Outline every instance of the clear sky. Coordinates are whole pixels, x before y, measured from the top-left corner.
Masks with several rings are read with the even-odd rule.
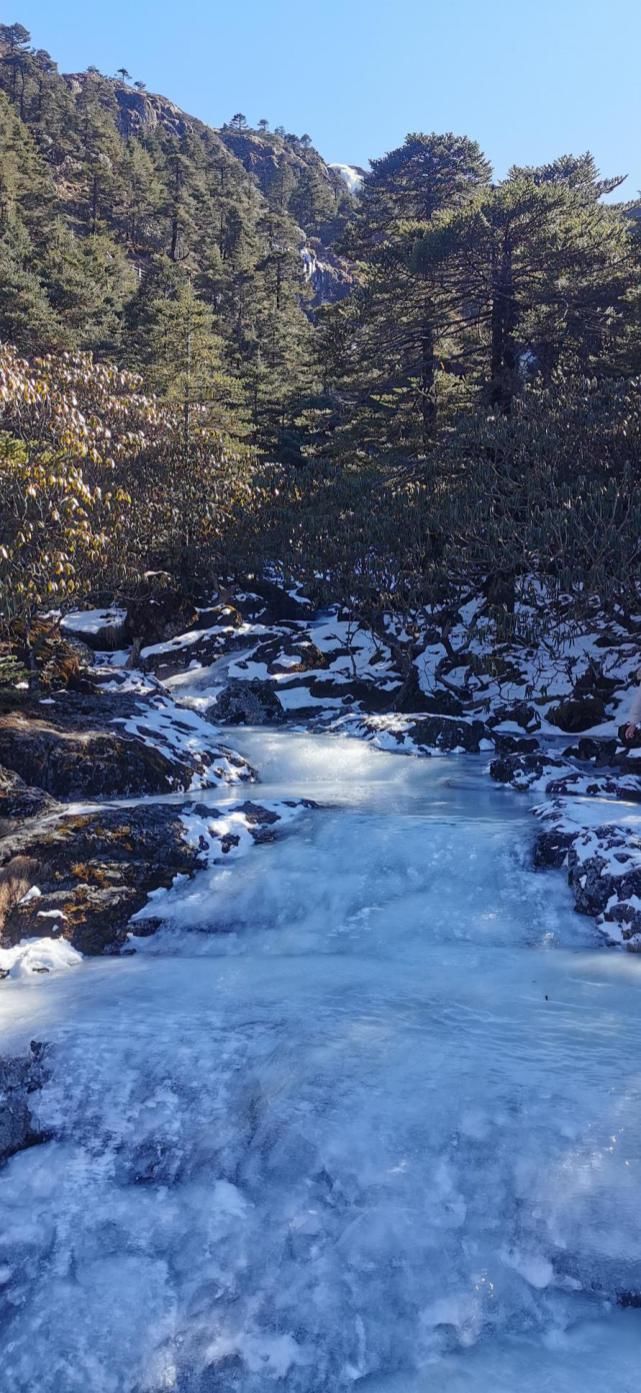
[[[64,71],[78,70],[92,63],[108,74],[121,66],[189,111],[216,126],[240,109],[252,124],[263,117],[300,134],[307,131],[327,160],[359,164],[398,145],[409,130],[451,130],[478,138],[500,177],[512,163],[540,163],[563,153],[592,150],[604,173],[628,173],[624,196],[636,197],[641,185],[641,0],[397,0],[223,0],[11,0],[13,11],[4,22],[20,21],[31,30],[36,45],[48,49]]]

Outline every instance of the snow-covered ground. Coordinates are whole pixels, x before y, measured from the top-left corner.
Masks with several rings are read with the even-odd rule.
[[[34,1100],[38,1125],[56,1138],[16,1155],[0,1171],[0,1313],[5,1393],[347,1393],[603,1393],[637,1393],[641,1312],[616,1306],[641,1292],[641,960],[603,951],[591,921],[578,916],[559,874],[531,874],[531,796],[494,787],[477,761],[401,759],[349,738],[278,731],[234,731],[229,737],[262,775],[261,795],[274,804],[303,792],[319,802],[273,845],[257,846],[243,862],[210,866],[164,895],[164,926],[133,959],[86,961],[71,972],[2,984],[5,1048],[16,1050],[34,1037],[50,1041],[49,1080]]]

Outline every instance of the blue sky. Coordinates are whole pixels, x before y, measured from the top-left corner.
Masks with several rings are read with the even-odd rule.
[[[13,0],[13,18],[27,25],[37,45],[48,49],[66,72],[94,63],[107,73],[120,66],[214,126],[241,109],[252,123],[263,117],[300,134],[307,130],[326,159],[362,164],[399,144],[409,130],[452,130],[478,138],[500,177],[512,163],[540,163],[558,154],[591,148],[605,173],[629,173],[624,194],[634,198],[641,187],[641,85],[638,78],[641,47],[641,0],[414,0],[317,0],[312,4],[297,0],[90,0]]]

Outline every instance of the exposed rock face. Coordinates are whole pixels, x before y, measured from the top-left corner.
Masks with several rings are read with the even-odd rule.
[[[298,620],[309,621],[311,614],[309,603],[302,599],[298,599],[295,593],[285,590],[275,582],[262,578],[252,580],[252,588],[264,603],[264,607],[261,613],[261,619],[263,623],[268,624],[291,620]]]
[[[176,706],[164,693],[153,688],[149,691],[98,691],[92,695],[64,692],[44,705],[36,702],[0,717],[0,762],[25,781],[64,801],[79,798],[122,797],[164,793],[193,787],[253,778],[253,772],[241,757],[221,747],[208,723],[191,711]],[[124,675],[114,673],[114,683]]]
[[[346,186],[340,174],[325,163],[314,147],[306,147],[295,139],[277,136],[274,132],[265,134],[252,130],[239,130],[224,126],[218,133],[221,140],[243,165],[246,171],[256,180],[262,193],[268,196],[272,194],[283,166],[288,167],[295,180],[307,176],[310,169],[325,183],[336,199],[346,194]]]
[[[541,721],[540,716],[536,709],[528,702],[521,701],[506,705],[496,706],[488,722],[492,727],[509,722],[517,725],[526,734],[531,734],[540,728]]]
[[[118,107],[118,122],[121,133],[125,138],[152,132],[160,124],[170,133],[180,137],[196,126],[202,126],[201,122],[189,116],[173,103],[161,95],[140,90],[114,78],[111,83]],[[84,72],[63,75],[73,94],[80,92],[91,79],[91,75]]]
[[[24,897],[7,910],[1,938],[2,946],[9,947],[26,938],[50,933],[66,939],[81,952],[92,954],[118,951],[124,943],[129,920],[145,903],[151,890],[169,886],[176,874],[191,874],[201,860],[201,850],[188,843],[185,825],[176,809],[165,804],[120,810],[104,810],[97,813],[67,817],[45,827],[28,828],[0,842],[0,876],[9,877],[16,866],[24,878],[26,868],[41,894]]]
[[[574,839],[574,833],[561,827],[553,826],[538,834],[534,849],[534,864],[536,869],[549,868],[561,868],[565,864],[569,849]]]
[[[618,742],[615,738],[599,739],[592,737],[581,737],[575,744],[567,747],[564,751],[565,757],[574,758],[586,763],[591,762],[598,766],[606,766],[618,762],[617,757]],[[620,739],[622,738],[625,730],[625,726],[621,728]]]
[[[245,682],[234,678],[225,688],[218,697],[211,714],[216,723],[238,725],[248,724],[257,725],[280,723],[285,719],[285,712],[270,682],[255,679]]]
[[[338,174],[339,174],[349,192],[356,195],[360,190],[367,173],[362,167],[341,163],[331,163],[330,168]]]
[[[45,1048],[40,1042],[32,1041],[30,1053],[23,1057],[0,1057],[0,1164],[19,1151],[46,1139],[38,1129],[32,1114],[32,1095],[46,1079]]]
[[[85,797],[124,796],[166,792],[189,787],[193,771],[186,765],[182,767],[155,748],[116,730],[97,727],[85,730],[73,729],[73,715],[60,705],[68,719],[56,723],[33,712],[18,712],[0,716],[0,761],[29,785],[34,785],[62,800]]]
[[[349,294],[354,284],[354,273],[348,262],[328,248],[323,248],[318,239],[310,239],[301,250],[306,278],[313,288],[315,305],[339,302]]]
[[[251,657],[251,663],[264,664],[270,674],[277,675],[291,675],[327,669],[329,665],[328,657],[304,634],[298,637],[296,626],[291,625],[292,635],[283,633],[258,644]],[[248,668],[249,663],[242,659],[236,662],[236,669]]]
[[[8,832],[16,821],[30,818],[54,811],[58,805],[43,789],[29,786],[13,771],[0,766],[0,836]]]

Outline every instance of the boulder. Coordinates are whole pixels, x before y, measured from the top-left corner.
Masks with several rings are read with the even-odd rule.
[[[624,828],[607,824],[587,830],[576,837],[568,853],[568,880],[573,891],[577,912],[596,917],[606,913],[611,917],[610,903],[641,900],[641,840]]]
[[[570,697],[562,701],[548,712],[548,720],[562,731],[570,733],[576,733],[588,730],[604,721],[606,717],[606,707],[603,699],[598,693],[588,693],[584,695]]]
[[[510,785],[517,790],[525,790],[537,783],[544,787],[556,774],[576,772],[566,761],[542,751],[514,753],[503,753],[490,763],[490,777],[497,782]]]
[[[171,585],[159,582],[130,602],[125,623],[125,633],[130,642],[138,642],[144,647],[166,642],[177,636],[199,626],[199,616],[193,602]]]
[[[245,681],[234,679],[221,692],[209,714],[216,724],[247,725],[260,725],[281,723],[285,718],[285,712],[279,699],[270,683],[259,679]]]
[[[531,734],[540,728],[541,720],[537,709],[529,703],[524,701],[518,701],[511,704],[506,704],[495,707],[487,722],[493,727],[500,724],[509,723],[515,724],[521,728],[525,734]]]
[[[16,821],[31,818],[55,811],[58,807],[58,803],[42,789],[27,785],[18,774],[11,770],[0,766],[0,836],[8,832]]]
[[[511,754],[515,753],[524,754],[537,752],[539,746],[538,739],[534,736],[519,736],[506,732],[499,732],[493,729],[492,736],[497,751],[501,754]]]
[[[218,856],[224,856],[239,846],[244,831],[258,844],[275,839],[277,825],[290,820],[290,810],[316,807],[310,800],[298,799],[267,807],[250,799],[221,811],[210,804],[190,802],[179,807],[164,803],[120,809],[109,808],[26,827],[0,842],[0,947],[10,948],[28,938],[62,938],[83,954],[117,954],[125,948],[131,919],[144,906],[153,890],[170,887],[176,875],[189,876]],[[160,920],[147,914],[135,923],[137,936],[154,933]]]
[[[133,796],[165,792],[190,786],[192,767],[169,758],[159,750],[139,739],[109,728],[74,729],[71,711],[67,720],[54,724],[52,720],[34,712],[21,711],[0,715],[0,762],[28,785],[33,785],[63,801],[86,797]]]
[[[0,1164],[18,1152],[47,1139],[38,1127],[32,1114],[32,1094],[42,1086],[46,1078],[45,1059],[45,1048],[40,1042],[32,1041],[29,1054],[25,1056],[10,1056],[0,1057]]]
[[[564,756],[571,758],[575,758],[585,763],[590,762],[598,766],[609,765],[615,762],[615,758],[619,742],[615,738],[607,739],[600,739],[592,737],[581,737],[575,744],[568,747],[564,750]],[[626,727],[621,727],[621,737],[623,734]]]
[[[65,817],[54,823],[24,829],[0,842],[0,891],[14,880],[21,896],[6,908],[0,943],[8,948],[28,937],[42,937],[45,933],[68,940],[77,950],[88,955],[120,951],[125,941],[130,918],[145,904],[151,890],[169,887],[177,874],[190,875],[203,861],[203,848],[188,843],[185,825],[175,807],[162,804],[120,810],[108,809],[90,814]],[[41,892],[25,895],[27,880]],[[153,931],[156,923],[145,922],[145,931]]]
[[[251,656],[251,661],[265,664],[269,672],[276,674],[293,674],[327,669],[330,661],[329,656],[321,651],[305,634],[299,639],[286,631],[260,644]],[[333,660],[338,654],[334,649],[331,655]]]
[[[251,588],[254,593],[260,596],[264,603],[264,610],[260,617],[264,623],[277,623],[284,620],[297,620],[308,621],[312,612],[309,601],[303,598],[299,599],[293,590],[287,591],[280,585],[270,580],[251,578]]]
[[[575,836],[574,832],[556,826],[552,827],[540,832],[536,840],[534,850],[534,864],[537,869],[546,868],[560,868],[564,865]]]
[[[482,721],[474,719],[454,718],[434,715],[424,717],[410,725],[407,731],[408,737],[417,745],[440,749],[447,751],[461,749],[471,753],[479,753],[481,742],[489,737],[488,729]]]
[[[84,651],[91,662],[94,652],[114,650],[124,647],[127,640],[125,629],[125,610],[111,608],[106,608],[102,610],[75,611],[65,615],[61,621],[61,628],[66,638],[73,640],[79,654]]]

